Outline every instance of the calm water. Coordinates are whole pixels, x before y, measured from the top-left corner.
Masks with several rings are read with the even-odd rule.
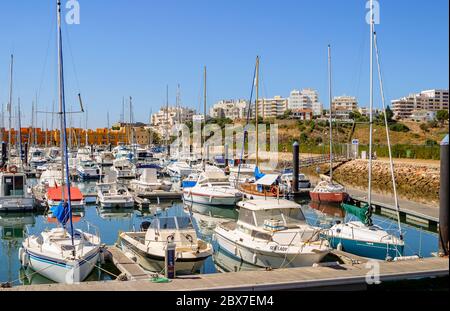
[[[27,227],[29,234],[37,234],[44,229],[56,226],[42,215],[32,214],[0,214],[0,282],[12,282],[16,285],[34,283],[50,283],[52,282],[34,274],[30,279],[26,277],[27,273],[21,269],[18,257],[18,250],[23,240],[23,230]],[[83,229],[86,225],[84,220],[98,227],[103,244],[112,245],[117,241],[118,233],[122,231],[132,231],[139,228],[141,223],[153,219],[155,213],[159,215],[179,215],[185,213],[189,213],[189,209],[185,208],[182,202],[161,202],[160,205],[143,211],[135,209],[125,210],[104,210],[94,205],[87,206],[84,212],[77,213],[75,219],[81,219],[75,226]],[[198,205],[193,205],[191,208],[195,226],[200,237],[210,242],[215,225],[220,222],[236,219],[238,214],[236,210]],[[406,243],[405,255],[420,255],[424,257],[430,257],[432,252],[436,252],[438,248],[438,238],[436,233],[428,232],[418,227],[402,224]],[[308,222],[313,225],[323,227],[329,227],[337,220],[350,220],[352,216],[345,215],[344,211],[337,207],[324,205],[315,205],[305,201],[301,202],[303,210]],[[214,256],[207,261],[203,267],[201,273],[211,273],[231,271],[251,270],[257,268],[248,264],[244,264],[218,251]],[[396,221],[376,214],[373,218],[375,224],[395,232],[397,225]],[[88,280],[109,280],[113,278],[111,275],[96,268]],[[108,265],[102,267],[115,275],[119,274],[115,267]],[[83,184],[83,191],[90,192],[94,184]]]

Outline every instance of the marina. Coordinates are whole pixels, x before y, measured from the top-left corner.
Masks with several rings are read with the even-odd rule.
[[[312,81],[321,85],[321,100],[316,89],[292,90],[289,97],[268,96],[266,83],[271,87],[290,75],[271,72],[280,65],[257,53],[240,66],[248,70],[223,85],[216,67],[193,65],[198,72],[190,74],[186,97],[177,81],[175,103],[171,105],[172,90],[168,82],[160,100],[161,108],[156,114],[139,89],[151,92],[162,91],[161,81],[149,80],[145,86],[140,82],[149,69],[139,62],[140,74],[120,68],[143,58],[139,53],[149,51],[137,48],[130,57],[120,56],[120,60],[102,63],[94,57],[96,49],[89,50],[92,63],[102,67],[107,91],[97,92],[91,66],[76,66],[74,58],[80,54],[86,62],[87,49],[79,50],[91,39],[78,35],[69,35],[79,24],[79,5],[77,1],[52,0],[53,5],[42,5],[51,28],[40,86],[32,101],[30,126],[24,124],[30,113],[21,99],[23,89],[23,55],[14,48],[8,59],[8,97],[6,110],[2,101],[0,163],[0,293],[19,291],[152,291],[200,292],[209,291],[345,291],[400,290],[423,282],[428,290],[448,290],[449,264],[449,202],[448,89],[435,89],[388,102],[382,64],[386,58],[392,67],[395,45],[389,36],[396,29],[379,27],[379,2],[368,0],[366,22],[358,26],[364,34],[359,53],[358,81],[364,79],[364,87],[353,87],[369,106],[360,108],[356,97],[334,94],[350,87],[342,62],[353,63],[353,58],[341,50],[344,39],[320,41],[320,52],[311,53],[321,71]],[[220,85],[223,90],[234,83],[250,97],[237,100],[222,100],[211,106]],[[160,72],[156,77],[170,81],[187,60],[169,61],[168,76]],[[111,78],[120,74],[134,78],[118,84],[112,83]],[[122,111],[111,125],[110,112],[114,107]],[[122,95],[121,105],[114,105],[122,88],[134,94]],[[387,56],[380,53],[379,42],[389,45]],[[151,63],[159,56],[153,51],[144,57]],[[105,116],[107,126],[91,130],[92,125],[98,126]],[[88,92],[82,90],[81,84],[88,84]],[[79,81],[77,68],[84,70]],[[405,112],[404,105],[415,106]]]

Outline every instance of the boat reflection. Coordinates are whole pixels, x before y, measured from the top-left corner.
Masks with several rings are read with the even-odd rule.
[[[132,218],[134,213],[134,209],[132,208],[104,208],[98,207],[97,210],[99,217],[105,220],[112,221],[128,220]]]
[[[262,270],[261,268],[239,260],[236,258],[229,255],[222,250],[219,249],[215,251],[213,257],[213,261],[218,272],[225,273],[232,272],[251,271],[258,270]]]
[[[211,236],[213,232],[217,225],[221,223],[226,222],[233,220],[237,220],[238,216],[238,212],[236,208],[232,209],[228,207],[213,206],[195,203],[186,203],[185,208],[190,212],[203,236]]]
[[[321,214],[335,218],[345,218],[346,214],[345,210],[338,205],[334,204],[321,203],[313,201],[309,203],[309,207],[320,212]]]
[[[0,267],[0,271],[4,267],[6,267],[8,282],[13,282],[13,259],[17,258],[18,251],[25,236],[26,226],[35,224],[35,216],[30,213],[23,214],[21,213],[15,213],[11,214],[0,214],[0,226],[1,230],[0,241],[1,239],[0,253],[3,258],[0,258],[1,263],[4,258],[8,262],[2,267]]]

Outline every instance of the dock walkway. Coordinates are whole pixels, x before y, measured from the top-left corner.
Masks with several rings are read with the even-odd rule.
[[[148,280],[153,276],[147,272],[138,264],[134,261],[129,258],[118,248],[114,246],[110,246],[105,250],[111,255],[111,259],[115,266],[126,276],[128,280]]]
[[[140,280],[124,282],[113,281],[109,282],[96,282],[71,285],[58,284],[48,285],[37,285],[17,287],[9,290],[32,291],[50,290],[55,291],[177,291],[204,291],[235,290],[253,291],[270,290],[302,290],[323,289],[332,290],[367,289],[366,277],[371,275],[373,266],[363,263],[325,267],[312,267],[296,268],[267,271],[251,271],[231,273],[223,273],[183,277],[178,278],[169,283],[161,284],[153,283],[147,280]],[[417,260],[393,262],[379,262],[380,280],[382,282],[434,277],[444,277],[449,275],[449,258],[427,258]]]
[[[402,199],[399,199],[400,212],[400,216],[405,222],[407,217],[414,218],[414,220],[425,223],[427,223],[430,228],[437,228],[437,224],[439,223],[439,207],[435,207],[423,204]],[[394,198],[385,195],[374,193],[372,195],[373,205],[380,209],[380,211],[384,210],[388,210],[391,214],[396,213],[396,209],[394,205]],[[368,192],[352,188],[347,188],[347,191],[353,199],[363,202],[367,202],[367,193]]]

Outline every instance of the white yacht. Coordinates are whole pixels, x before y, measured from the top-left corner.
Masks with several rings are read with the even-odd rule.
[[[217,242],[220,249],[243,261],[260,267],[281,268],[310,266],[321,261],[331,250],[327,241],[320,237],[320,228],[316,228],[307,224],[301,208],[297,203],[286,200],[251,200],[237,203],[240,208],[238,221],[220,224],[215,230],[213,237]]]
[[[130,208],[134,207],[134,201],[133,196],[129,193],[128,189],[124,186],[116,184],[114,184],[109,187],[99,187],[97,192],[98,196],[98,203],[104,208]]]
[[[45,164],[48,162],[45,152],[43,149],[35,148],[31,148],[29,152],[28,162],[31,168],[37,169],[36,168]]]
[[[80,179],[84,180],[91,179],[96,179],[100,178],[101,174],[101,170],[98,164],[93,161],[89,159],[84,159],[79,162],[77,166],[77,173],[80,178]]]
[[[252,164],[240,164],[240,165],[232,167],[230,169],[229,181],[232,186],[237,186],[235,185],[250,182],[254,182],[255,178],[254,174],[256,167],[256,165]]]
[[[115,158],[113,153],[108,151],[103,151],[96,155],[95,160],[98,164],[99,165],[103,167],[109,167],[113,165],[113,162]]]
[[[117,178],[126,178],[131,179],[136,177],[136,169],[133,163],[129,160],[125,158],[121,158],[114,160],[113,163],[112,171],[116,172],[117,176]]]
[[[185,162],[183,161],[177,161],[172,163],[171,163],[166,167],[168,174],[172,177],[181,178],[189,176],[196,169],[194,169]]]
[[[130,190],[140,197],[144,197],[152,193],[156,190],[170,191],[172,187],[172,182],[158,179],[156,169],[143,169],[142,174],[138,180],[132,180],[129,186]]]
[[[31,194],[31,189],[28,188],[27,183],[27,179],[25,174],[17,171],[17,167],[11,166],[5,171],[0,173],[0,212],[10,211],[29,211],[33,210],[34,206],[34,200]]]
[[[149,227],[142,226],[141,232],[125,232],[120,234],[120,242],[124,252],[133,254],[136,258],[138,263],[145,269],[151,271],[159,272],[163,270],[165,265],[165,254],[168,244],[172,243],[176,245],[176,256],[175,269],[177,273],[187,274],[191,274],[199,270],[202,266],[205,260],[213,254],[213,248],[210,244],[198,238],[190,217],[186,216],[172,217],[159,217],[154,219]]]
[[[223,172],[215,171],[207,171],[200,174],[199,178],[195,186],[191,188],[187,188],[183,190],[183,197],[184,201],[193,203],[202,204],[224,206],[235,206],[237,202],[242,199],[242,193],[230,185],[228,178]]]

